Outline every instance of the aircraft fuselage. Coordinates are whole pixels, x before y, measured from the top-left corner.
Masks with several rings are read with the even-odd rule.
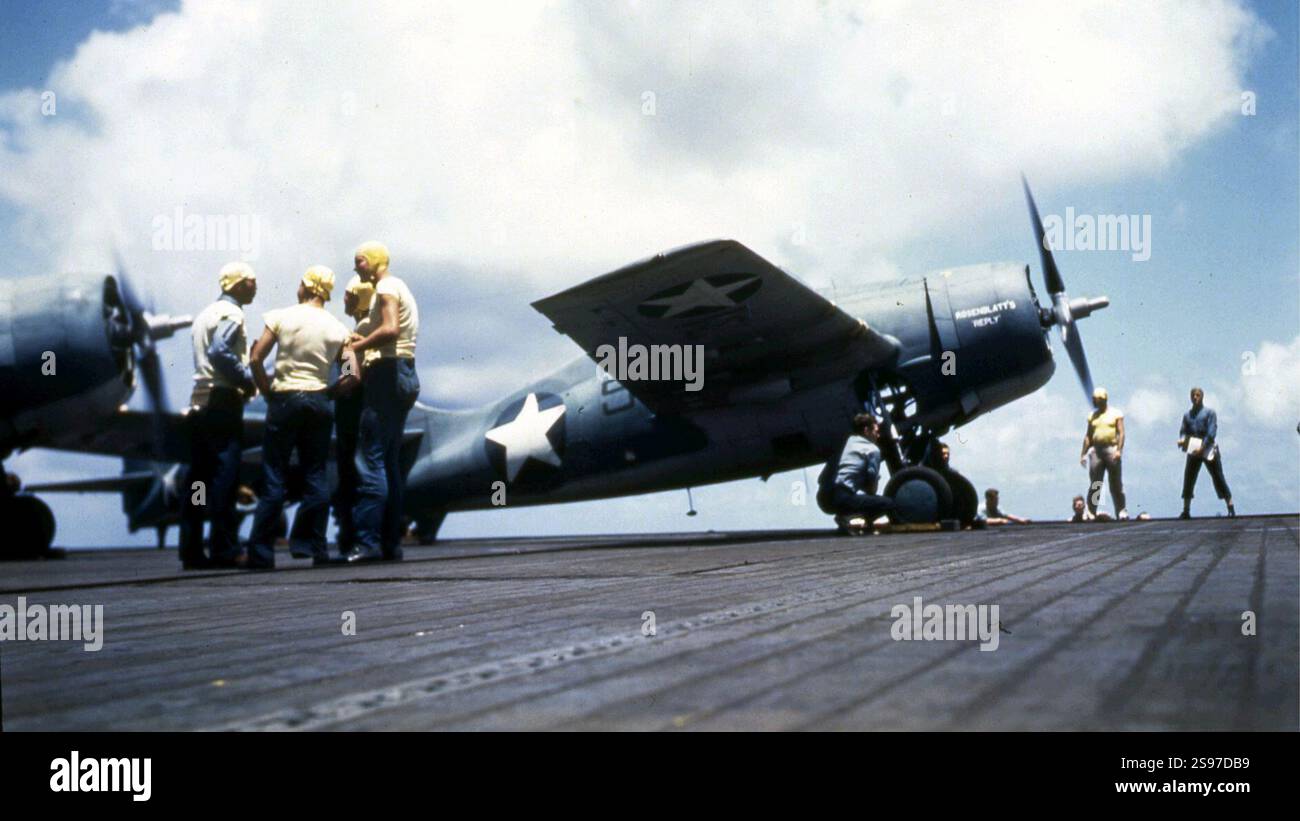
[[[688,415],[656,414],[586,356],[486,407],[470,411],[447,412],[417,405],[407,427],[424,426],[425,436],[408,474],[407,513],[416,517],[437,512],[594,499],[666,490],[769,474],[823,461],[844,442],[850,417],[864,406],[860,379],[802,382],[796,373],[777,390],[757,394],[742,404],[699,410]],[[1038,303],[1024,265],[994,264],[961,268],[857,294],[840,301],[838,307],[899,342],[897,362],[872,374],[879,382],[903,386],[912,398],[908,422],[939,433],[1030,393],[1045,384],[1055,369]]]

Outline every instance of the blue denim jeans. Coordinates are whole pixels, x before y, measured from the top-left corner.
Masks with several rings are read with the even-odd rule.
[[[401,445],[407,417],[418,396],[420,386],[413,359],[403,358],[383,358],[368,365],[363,379],[364,399],[359,425],[356,461],[358,476],[358,496],[353,518],[357,548],[366,551],[381,550],[385,557],[398,556],[402,532],[402,518],[405,475],[401,461]]]
[[[896,503],[890,498],[885,496],[869,494],[862,490],[854,491],[837,483],[831,491],[830,503],[831,513],[844,515],[861,514],[872,519],[894,508]]]
[[[191,463],[184,486],[180,527],[180,555],[184,562],[204,559],[204,520],[209,519],[211,523],[209,540],[210,558],[220,561],[232,561],[239,552],[239,520],[236,503],[242,452],[242,425],[244,402],[239,390],[213,388],[207,405],[190,416]],[[204,505],[195,505],[193,482],[204,484]]]
[[[339,553],[346,555],[355,544],[354,509],[356,504],[359,479],[356,464],[357,446],[360,418],[364,403],[364,390],[359,387],[350,394],[335,398],[335,447],[338,481],[332,502],[336,521],[338,526],[337,539]]]
[[[276,532],[285,503],[291,454],[296,450],[303,477],[302,497],[289,538],[292,554],[302,558],[327,556],[326,534],[328,521],[329,495],[327,468],[333,424],[333,407],[325,391],[290,391],[273,393],[267,400],[268,408],[262,454],[263,480],[250,538],[249,561],[252,566],[267,567],[274,566],[274,544]]]

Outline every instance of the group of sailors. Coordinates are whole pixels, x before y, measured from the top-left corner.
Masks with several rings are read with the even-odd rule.
[[[879,492],[882,453],[880,447],[881,421],[868,412],[854,415],[849,436],[841,449],[827,462],[819,478],[817,501],[823,511],[834,516],[841,533],[857,533],[869,531],[874,520],[897,509],[897,501]],[[1112,517],[1098,510],[1105,479],[1116,510],[1116,518],[1122,521],[1129,518],[1122,476],[1125,435],[1123,412],[1110,404],[1107,389],[1098,387],[1092,393],[1093,408],[1088,417],[1079,462],[1087,468],[1090,482],[1088,493],[1073,498],[1071,522],[1108,520]],[[1215,411],[1204,404],[1204,390],[1195,386],[1189,393],[1191,405],[1182,418],[1177,446],[1186,453],[1182,490],[1183,508],[1180,518],[1188,519],[1196,482],[1202,466],[1209,472],[1217,496],[1224,502],[1229,516],[1236,516],[1231,491],[1224,476]],[[1029,519],[1004,512],[1000,506],[998,490],[990,488],[972,524],[1028,524]],[[936,443],[939,452],[933,463],[947,469],[948,445]]]
[[[389,271],[389,250],[380,242],[367,242],[355,249],[353,276],[344,290],[344,312],[355,322],[351,331],[326,308],[336,285],[335,272],[323,265],[310,266],[298,281],[296,304],[264,313],[264,329],[250,349],[244,309],[257,295],[257,276],[248,264],[235,261],[220,269],[220,297],[196,316],[192,328],[194,380],[190,406],[191,460],[182,512],[180,556],[184,568],[272,569],[290,482],[290,462],[296,453],[302,480],[301,502],[287,535],[291,554],[318,564],[400,560],[404,479],[400,454],[407,417],[419,394],[419,381],[414,361],[419,325],[418,307],[408,285]],[[259,489],[247,546],[240,544],[237,502],[241,487],[244,405],[260,392],[266,403]],[[331,501],[339,524],[338,556],[330,557],[326,541]],[[328,466],[332,438],[335,442],[339,487],[331,499]],[[268,375],[264,363],[274,350],[274,371]],[[204,521],[211,522],[205,552]]]

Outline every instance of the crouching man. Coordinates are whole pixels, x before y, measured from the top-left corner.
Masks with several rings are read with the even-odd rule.
[[[833,515],[841,533],[861,532],[869,528],[871,521],[895,507],[893,500],[877,494],[880,479],[881,451],[877,444],[880,432],[878,421],[869,413],[859,413],[852,418],[852,432],[840,453],[829,460],[820,475],[817,502],[823,512]]]

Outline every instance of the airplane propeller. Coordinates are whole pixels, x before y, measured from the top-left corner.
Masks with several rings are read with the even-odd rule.
[[[190,325],[193,319],[190,315],[175,316],[154,314],[152,302],[146,308],[132,286],[124,264],[115,252],[114,259],[121,301],[125,316],[120,318],[115,329],[115,338],[133,349],[135,365],[141,376],[150,412],[154,422],[154,454],[161,458],[164,430],[163,423],[167,408],[161,364],[156,345],[157,340],[171,337],[176,331]]]
[[[1091,402],[1094,385],[1076,321],[1110,305],[1107,297],[1070,300],[1066,291],[1064,283],[1047,240],[1043,223],[1026,179],[1022,176],[1022,182],[1027,200],[1037,240],[1045,285],[1052,302],[1051,317],[1044,322],[1059,326],[1060,335],[1087,400]]]

